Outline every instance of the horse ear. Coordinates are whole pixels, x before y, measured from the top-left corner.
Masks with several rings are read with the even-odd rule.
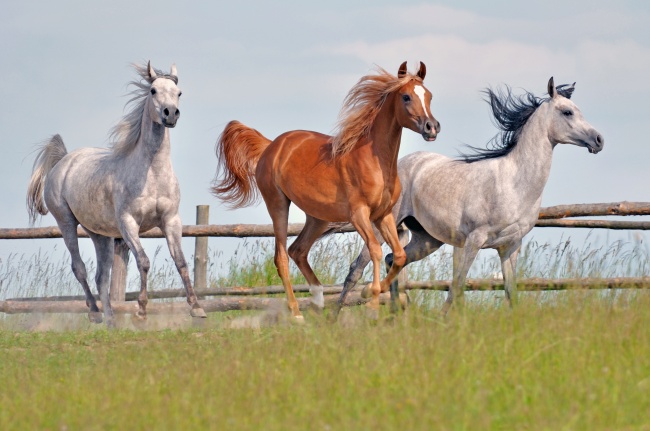
[[[148,62],[147,68],[149,76],[152,81],[156,79],[157,77],[157,76],[149,61]]]
[[[424,80],[424,79],[426,75],[426,67],[424,63],[420,61],[420,65],[417,75],[420,79]]]
[[[405,60],[400,66],[397,74],[398,78],[402,78],[406,76],[407,72],[407,63]]]
[[[556,91],[554,83],[554,79],[555,78],[551,77],[548,82],[548,86],[547,90],[550,97],[552,98],[556,97],[557,92]]]
[[[170,74],[171,75],[176,77],[177,79],[177,71],[175,63],[171,65]]]

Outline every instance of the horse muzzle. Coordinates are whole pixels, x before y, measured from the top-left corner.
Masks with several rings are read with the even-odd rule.
[[[162,112],[161,119],[164,126],[168,128],[174,128],[180,115],[180,110],[176,108],[168,109],[170,108],[165,108]]]
[[[587,146],[589,152],[593,154],[596,154],[603,150],[604,144],[604,139],[601,134],[597,134],[594,138],[592,142],[590,142],[586,143],[586,148]]]
[[[437,120],[433,119],[427,119],[423,124],[421,133],[423,137],[426,141],[431,142],[436,141],[437,135],[440,131],[440,124]]]

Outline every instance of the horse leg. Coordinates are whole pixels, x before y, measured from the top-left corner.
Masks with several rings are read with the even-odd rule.
[[[147,277],[150,266],[150,261],[143,249],[138,235],[139,231],[139,226],[133,217],[129,214],[125,214],[120,219],[120,230],[123,239],[129,247],[135,259],[140,276],[140,293],[138,297],[138,310],[135,316],[140,319],[146,319],[146,306],[148,302],[147,291]]]
[[[97,259],[97,269],[95,277],[97,288],[103,307],[104,316],[106,317],[106,327],[113,328],[115,324],[114,319],[114,313],[111,306],[109,297],[110,279],[111,270],[114,258],[114,239],[91,232],[85,229],[89,235],[95,247]]]
[[[392,264],[384,280],[381,281],[381,292],[385,292],[389,290],[391,284],[406,263],[406,255],[404,249],[400,243],[394,218],[391,212],[389,213],[376,224],[381,234],[381,235],[388,244],[393,252]]]
[[[380,274],[380,266],[382,255],[381,246],[374,233],[372,227],[369,217],[371,212],[368,207],[362,207],[353,211],[350,220],[364,241],[368,248],[373,265],[373,279],[368,289],[364,289],[361,296],[367,296],[368,292],[373,296],[368,305],[372,313],[372,317],[378,317],[379,303],[379,294],[381,293]]]
[[[78,244],[78,239],[77,228],[78,222],[72,213],[61,215],[57,212],[56,217],[57,223],[62,233],[65,244],[69,251],[71,256],[71,263],[73,274],[82,286],[86,297],[86,304],[90,310],[88,316],[89,320],[93,323],[102,323],[102,315],[97,306],[95,298],[90,289],[87,279],[87,273],[85,265],[80,255]]]
[[[287,297],[288,306],[294,319],[298,322],[302,322],[304,318],[301,313],[291,284],[289,272],[289,258],[287,252],[287,236],[289,208],[291,201],[281,192],[274,188],[273,194],[264,194],[264,190],[260,189],[263,194],[273,224],[275,240],[275,250],[274,261],[278,274],[282,281]]]
[[[332,320],[336,320],[343,305],[346,297],[350,290],[352,290],[363,274],[364,271],[371,259],[369,250],[367,245],[364,244],[360,254],[355,261],[351,264],[349,272],[344,282],[342,291],[337,302],[332,315]]]
[[[467,274],[480,249],[476,242],[471,242],[468,237],[464,247],[455,247],[453,254],[453,276],[451,286],[446,300],[442,309],[442,314],[446,315],[455,299],[459,307],[463,308],[464,302],[464,287]]]
[[[411,239],[404,248],[406,255],[406,262],[404,266],[406,266],[416,261],[423,259],[438,250],[444,243],[443,243],[429,235],[424,229],[419,230],[411,230]],[[391,285],[391,298],[394,302],[398,300],[398,283],[396,279]],[[388,266],[391,266],[393,261],[393,256],[392,253],[386,256],[385,261]],[[401,241],[407,233],[405,229],[398,231]]]
[[[325,307],[322,285],[314,273],[308,261],[308,254],[313,244],[328,227],[330,223],[307,215],[305,226],[288,250],[288,254],[294,261],[306,279],[310,286],[311,302],[317,309],[321,310]]]
[[[181,245],[182,233],[182,225],[180,216],[176,215],[164,221],[161,227],[166,239],[171,256],[181,277],[184,286],[186,291],[187,301],[191,307],[190,314],[192,317],[207,318],[207,315],[198,302],[195,292],[192,286],[186,261]]]
[[[507,247],[497,249],[501,262],[504,281],[504,288],[508,302],[511,307],[515,306],[517,302],[516,268],[516,264],[521,245],[521,241],[520,241]]]
[[[394,279],[390,286],[391,307],[390,308],[392,313],[398,312],[400,308],[398,305],[400,303],[399,294],[399,276]],[[397,226],[398,238],[399,242],[404,248],[409,242],[407,229],[402,225]],[[392,253],[390,253],[390,261],[388,254],[384,260],[388,271],[392,265]],[[408,263],[408,255],[406,260],[405,267]]]

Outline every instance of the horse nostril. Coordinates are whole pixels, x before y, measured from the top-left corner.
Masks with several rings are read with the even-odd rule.
[[[441,128],[440,125],[441,124],[437,121],[436,120],[435,127],[436,133],[439,133]]]
[[[165,111],[163,111],[166,116],[170,115],[169,114],[169,111],[166,107],[164,110]]]
[[[178,116],[180,115],[180,110],[178,109],[176,109],[175,115]]]
[[[425,128],[426,132],[430,133],[432,129],[432,126],[430,121],[426,121],[425,124]]]
[[[603,142],[601,135],[597,135],[596,140],[596,141],[598,144],[602,144],[602,140]]]

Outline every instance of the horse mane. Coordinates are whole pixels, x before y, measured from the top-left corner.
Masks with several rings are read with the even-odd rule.
[[[460,153],[461,159],[468,163],[505,156],[510,153],[517,144],[522,128],[541,104],[549,100],[549,98],[539,98],[527,91],[522,95],[517,96],[513,94],[511,88],[506,85],[504,90],[493,90],[489,87],[483,92],[488,97],[484,100],[489,103],[494,117],[493,122],[501,132],[489,141],[486,148],[467,146],[473,153]],[[574,90],[574,85],[563,84],[556,87],[557,94],[570,99]]]
[[[411,80],[416,80],[421,83],[421,79],[415,75],[408,73],[403,77],[399,78],[378,67],[377,74],[363,76],[348,93],[343,103],[336,128],[337,132],[333,135],[331,154],[334,158],[350,152],[357,142],[368,135],[374,122],[388,95],[400,88]]]
[[[126,107],[133,103],[132,109],[126,113],[123,117],[111,130],[109,136],[110,146],[114,155],[119,156],[127,155],[136,145],[140,137],[142,128],[142,119],[146,100],[152,84],[155,79],[162,78],[166,78],[178,83],[178,79],[175,75],[166,74],[160,70],[153,68],[158,78],[152,79],[149,75],[146,64],[134,64],[130,64],[139,76],[141,80],[134,80],[127,84],[136,88],[128,94],[132,96],[125,105]]]

